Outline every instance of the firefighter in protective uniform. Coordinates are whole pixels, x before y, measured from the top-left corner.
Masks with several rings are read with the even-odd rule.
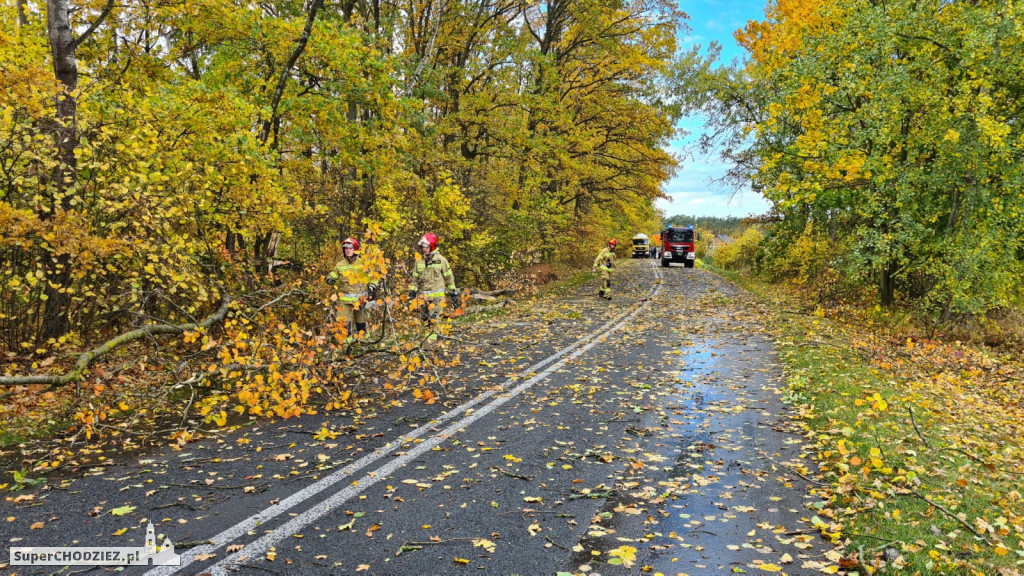
[[[359,253],[360,243],[355,238],[349,237],[342,242],[343,258],[329,274],[328,283],[337,285],[342,316],[349,324],[349,334],[353,336],[365,335],[367,328],[366,313],[364,307],[367,301],[376,300],[376,286],[368,281],[367,274]]]
[[[433,323],[439,315],[442,301],[446,294],[454,305],[458,297],[456,290],[454,275],[448,262],[436,249],[438,241],[437,235],[430,233],[425,233],[417,243],[422,258],[417,258],[408,297],[412,299],[419,295],[425,299],[422,311],[424,322]]]
[[[617,241],[613,238],[608,241],[607,246],[602,249],[595,260],[593,267],[595,271],[600,270],[601,273],[602,283],[598,293],[600,297],[611,300],[611,282],[612,272],[614,268],[615,252]]]

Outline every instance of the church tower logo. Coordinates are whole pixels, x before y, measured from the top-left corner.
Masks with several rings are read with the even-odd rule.
[[[145,542],[145,546],[139,562],[141,564],[158,566],[171,565],[176,566],[180,565],[180,556],[175,553],[173,543],[166,536],[161,547],[156,547],[156,538],[153,524],[150,522],[147,528],[147,532]]]

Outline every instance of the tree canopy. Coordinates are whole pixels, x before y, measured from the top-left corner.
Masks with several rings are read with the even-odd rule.
[[[1019,278],[1024,270],[1024,196],[1022,192],[1020,102],[1021,8],[1006,2],[878,2],[859,0],[835,4],[813,0],[780,0],[769,4],[765,21],[751,23],[736,36],[750,54],[745,69],[692,69],[690,98],[715,121],[717,139],[736,162],[733,177],[747,179],[772,202],[783,223],[776,227],[771,253],[783,255],[805,237],[828,247],[832,265],[876,282],[882,304],[892,303],[900,294],[933,311],[977,313],[1022,302]]]
[[[562,249],[572,243],[632,230],[657,218],[651,205],[678,164],[667,150],[679,108],[668,85],[686,17],[673,3],[647,0],[604,1],[428,0],[410,2],[286,0],[249,4],[225,0],[135,1],[20,0],[0,7],[0,229],[3,345],[9,350],[44,349],[67,339],[87,342],[147,321],[184,322],[218,307],[223,292],[244,293],[282,262],[311,265],[341,236],[358,235],[374,222],[382,231],[376,236],[389,258],[411,260],[411,243],[426,230],[438,232],[448,256],[464,278],[483,284],[493,271],[573,253]]]

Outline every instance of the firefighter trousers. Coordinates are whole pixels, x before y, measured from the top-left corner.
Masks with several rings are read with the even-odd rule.
[[[340,305],[341,316],[347,321],[362,324],[367,323],[365,310],[361,307],[356,309],[353,303],[342,302]]]
[[[611,285],[612,271],[609,269],[603,267],[600,269],[601,273],[601,287],[599,294],[604,297],[611,297]]]

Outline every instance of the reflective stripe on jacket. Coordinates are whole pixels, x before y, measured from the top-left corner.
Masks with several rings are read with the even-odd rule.
[[[357,255],[350,261],[344,258],[337,265],[329,276],[337,281],[336,290],[342,294],[339,298],[340,302],[353,303],[366,293],[368,284],[368,276],[365,272],[361,258]]]
[[[414,270],[412,287],[416,289],[422,296],[430,298],[444,296],[446,290],[451,291],[456,290],[454,275],[447,260],[436,251],[425,257],[417,258]]]
[[[612,270],[615,257],[615,252],[606,247],[600,252],[595,260],[594,267],[598,267],[604,270],[610,271]]]

